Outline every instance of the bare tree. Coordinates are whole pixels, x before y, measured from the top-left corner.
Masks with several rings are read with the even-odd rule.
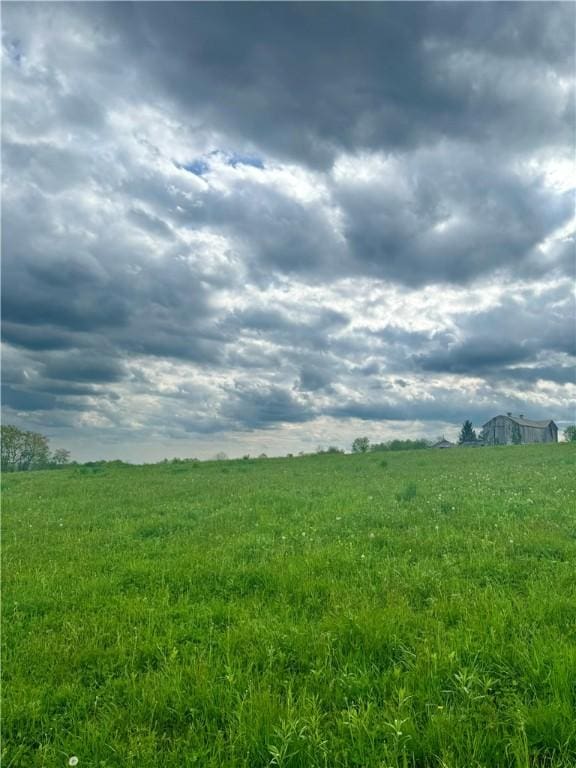
[[[70,451],[63,449],[56,449],[51,458],[51,463],[58,466],[62,466],[68,464],[70,460]]]

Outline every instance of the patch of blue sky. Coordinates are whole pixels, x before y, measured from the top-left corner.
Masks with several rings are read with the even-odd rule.
[[[205,161],[200,159],[196,159],[191,162],[183,164],[180,167],[189,172],[201,177],[205,175],[210,169],[209,164]]]
[[[265,169],[264,161],[256,155],[232,152],[227,152],[220,150],[214,150],[209,153],[209,157],[215,157],[226,164],[235,168],[242,165],[249,166],[259,169]],[[197,176],[201,177],[207,174],[210,170],[210,162],[201,158],[197,158],[187,163],[177,165],[179,167]]]
[[[263,161],[260,157],[253,155],[234,153],[227,153],[226,163],[234,167],[241,165],[248,165],[260,169],[264,169],[265,166]]]

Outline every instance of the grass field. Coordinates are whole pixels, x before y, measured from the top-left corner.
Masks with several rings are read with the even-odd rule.
[[[474,768],[500,766],[576,767],[576,450],[569,444],[295,458],[132,467],[74,468],[65,471],[10,474],[3,476],[3,768],[65,765],[76,755],[79,768],[138,768],[318,766]]]

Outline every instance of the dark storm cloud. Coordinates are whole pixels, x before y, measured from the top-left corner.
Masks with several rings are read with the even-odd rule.
[[[57,399],[52,394],[33,392],[14,388],[9,385],[2,385],[2,402],[4,406],[17,411],[45,411],[54,409],[57,404]]]
[[[334,406],[327,409],[327,414],[337,418],[353,418],[368,421],[380,421],[384,422],[388,420],[406,421],[419,420],[442,420],[460,422],[467,418],[472,418],[476,423],[486,415],[486,405],[472,404],[463,399],[458,403],[451,398],[444,397],[431,402],[399,402],[391,400],[387,401],[382,399],[372,402],[360,402],[352,400]]]
[[[461,328],[466,335],[473,338],[480,335],[494,339],[494,345],[509,343],[520,344],[534,355],[540,354],[545,356],[555,352],[571,356],[576,356],[576,302],[572,284],[564,282],[561,286],[547,289],[518,291],[516,296],[508,296],[498,306],[482,312],[473,313],[462,319]]]
[[[63,400],[58,398],[53,394],[49,392],[17,388],[7,384],[2,384],[2,405],[16,412],[38,412],[51,411],[56,409],[78,411],[86,410],[86,406],[82,402]]]
[[[9,207],[9,225],[3,229],[4,243],[2,269],[3,341],[34,354],[19,362],[28,368],[30,376],[19,380],[3,397],[3,407],[15,410],[49,410],[70,408],[69,395],[77,400],[98,394],[97,408],[101,407],[103,393],[80,387],[70,388],[74,383],[93,384],[116,384],[126,379],[127,373],[122,357],[139,355],[214,363],[220,354],[212,322],[208,296],[199,274],[177,254],[168,254],[160,261],[144,250],[135,249],[130,234],[114,221],[108,231],[99,225],[97,238],[89,230],[90,222],[76,221],[75,211],[70,211],[67,233],[58,232],[59,222],[49,220],[47,198],[36,191],[17,202],[39,201],[39,228],[30,227],[25,218],[28,206]],[[65,208],[59,215],[67,218]],[[115,396],[108,391],[107,399]]]
[[[191,229],[209,229],[230,237],[245,256],[245,267],[254,281],[263,284],[274,282],[277,273],[302,274],[312,279],[316,276],[323,278],[331,274],[335,276],[348,270],[345,249],[335,234],[328,210],[318,202],[296,199],[286,191],[270,185],[263,189],[262,182],[240,176],[229,180],[230,189],[224,191],[217,185],[195,189],[193,197],[180,195],[173,191],[155,190],[149,185],[132,180],[129,187],[130,194],[138,197],[148,204],[153,204],[163,198],[162,203],[169,210],[168,214],[175,225]]]
[[[389,169],[384,165],[379,176],[368,183],[342,182],[337,196],[345,216],[345,233],[356,263],[360,268],[377,277],[387,277],[405,284],[421,285],[436,282],[468,283],[475,277],[501,269],[511,272],[516,279],[522,274],[542,274],[551,266],[538,260],[534,250],[548,235],[566,223],[573,214],[573,195],[551,195],[541,181],[530,182],[512,170],[495,168],[482,150],[438,148],[429,157],[417,156],[402,162],[394,162]]]
[[[98,259],[98,253],[90,253],[86,247],[90,232],[66,234],[59,232],[59,216],[52,219],[49,198],[32,188],[13,201],[6,201],[4,209],[6,223],[2,231],[2,308],[4,321],[32,326],[47,325],[71,331],[81,331],[122,326],[127,320],[127,299],[113,275],[114,265]],[[30,227],[30,214],[35,217],[34,227]]]
[[[65,381],[103,383],[118,382],[126,376],[124,367],[120,361],[108,359],[96,360],[92,354],[82,354],[76,353],[62,357],[55,357],[44,364],[44,375],[48,378]]]
[[[304,348],[320,350],[325,349],[330,345],[330,334],[342,330],[350,322],[350,318],[343,313],[327,307],[322,308],[308,308],[304,315],[299,317],[290,312],[270,308],[262,309],[253,308],[234,313],[226,319],[225,326],[238,332],[246,332],[261,335],[278,344],[285,346],[289,349]]]
[[[50,326],[37,327],[24,324],[14,323],[7,321],[2,324],[2,340],[11,344],[33,350],[52,350],[67,349],[75,347],[78,343],[78,337],[74,334],[56,329]]]
[[[397,400],[382,398],[360,402],[352,399],[326,409],[328,414],[337,418],[352,418],[368,421],[379,421],[384,422],[388,420],[409,421],[432,421],[462,424],[464,420],[471,419],[475,425],[481,425],[497,413],[526,413],[526,396],[522,391],[515,395],[505,394],[487,386],[477,391],[474,399],[462,391],[439,387],[430,391],[431,397],[414,400]],[[554,418],[560,420],[573,420],[573,408],[569,402],[560,402],[554,408]],[[550,418],[550,407],[531,403],[530,418],[539,419]]]
[[[105,395],[113,399],[116,397],[113,392],[107,392],[96,386],[74,383],[76,382],[54,381],[47,379],[38,381],[36,386],[42,388],[42,390],[54,395],[58,395],[78,397],[95,396],[101,396]],[[94,378],[95,383],[98,383]]]
[[[324,367],[320,367],[308,364],[304,364],[301,369],[299,386],[302,391],[314,392],[326,389],[330,387],[332,380],[331,372],[326,370]]]
[[[5,345],[2,355],[2,407],[14,412],[34,411],[38,417],[42,412],[67,411],[80,412],[90,410],[97,401],[101,406],[105,401],[117,399],[117,395],[107,386],[121,381],[127,374],[121,362],[98,350],[83,351],[63,349],[49,344],[47,348]],[[68,422],[73,417],[67,416]]]
[[[546,364],[550,357],[558,354],[566,356],[566,362],[576,356],[576,309],[571,285],[564,284],[562,288],[554,288],[536,293],[530,290],[519,292],[515,297],[507,297],[503,303],[489,310],[465,315],[459,322],[462,339],[415,355],[412,359],[418,367],[425,371],[507,378],[525,381],[543,379],[566,384],[568,367],[559,367],[555,376],[552,368]],[[517,365],[525,362],[540,363],[538,367]]]
[[[562,365],[557,366],[537,366],[533,367],[519,366],[515,366],[500,373],[501,379],[508,379],[512,381],[519,382],[533,383],[541,381],[546,382],[551,382],[562,385],[567,384],[576,384],[576,369],[574,366]]]
[[[184,429],[187,433],[206,435],[218,434],[230,428],[230,423],[224,419],[207,417],[199,413],[195,418],[186,417],[180,418],[175,426],[174,432],[175,436],[181,436],[181,430]]]
[[[492,369],[496,366],[504,366],[530,359],[531,351],[520,344],[485,337],[475,339],[453,346],[446,351],[440,351],[415,358],[423,370],[452,373],[479,373],[486,369]]]
[[[545,11],[539,3],[491,4],[418,3],[386,4],[256,4],[249,7],[233,3],[204,4],[162,3],[118,4],[105,4],[106,24],[121,36],[123,55],[130,64],[146,72],[156,90],[171,97],[183,110],[227,133],[273,152],[319,166],[330,164],[336,150],[364,148],[398,149],[450,135],[476,139],[496,138],[505,145],[540,143],[567,136],[571,129],[568,101],[556,106],[561,120],[547,123],[553,130],[546,140],[543,134],[547,121],[542,109],[551,102],[546,80],[548,72],[571,73],[574,37],[570,5],[547,2]],[[81,11],[102,25],[103,11],[89,6]],[[499,67],[509,64],[512,78],[493,78]],[[516,64],[521,62],[528,76],[517,73]]]
[[[267,428],[283,423],[299,423],[311,420],[315,414],[310,405],[295,398],[291,392],[279,386],[241,386],[232,391],[221,409],[222,416],[241,427],[250,429]]]
[[[2,303],[5,337],[8,342],[32,349],[90,348],[98,337],[111,346],[144,354],[163,355],[202,360],[213,359],[215,354],[209,342],[215,332],[210,323],[209,295],[202,281],[202,273],[186,261],[179,252],[165,251],[161,259],[150,253],[146,243],[135,239],[133,230],[124,226],[120,210],[118,219],[75,222],[77,212],[69,202],[63,203],[55,220],[50,219],[49,197],[37,191],[25,191],[17,201],[5,203],[10,215],[3,230]],[[30,228],[26,213],[36,205],[38,227]],[[66,220],[67,231],[63,231],[59,218]]]
[[[225,141],[259,147],[278,156],[328,169],[341,152],[377,151],[394,159],[368,180],[342,176],[327,186],[342,219],[342,238],[335,237],[333,223],[321,205],[300,200],[245,178],[234,185],[234,195],[208,184],[187,193],[144,167],[125,167],[121,152],[111,180],[82,143],[64,149],[46,142],[6,143],[8,167],[54,194],[88,176],[103,185],[117,184],[122,194],[153,209],[132,205],[126,215],[140,230],[171,240],[174,226],[209,228],[232,237],[244,254],[245,267],[255,280],[266,283],[282,272],[322,280],[362,273],[414,285],[441,282],[464,283],[498,269],[535,276],[551,268],[570,269],[568,251],[558,252],[552,264],[538,257],[537,245],[570,218],[573,199],[546,189],[541,178],[529,178],[516,168],[515,161],[544,147],[568,152],[573,141],[569,90],[556,81],[570,78],[573,37],[567,5],[548,3],[544,13],[538,4],[405,4],[275,5],[142,3],[68,5],[10,10],[15,28],[32,18],[38,25],[60,13],[97,31],[101,54],[53,46],[50,63],[72,77],[71,56],[82,56],[96,94],[108,83],[110,58],[122,64],[131,92],[119,83],[102,103],[115,107],[133,98],[133,83],[142,81],[152,102],[170,103],[180,118],[202,128],[221,129]],[[210,178],[211,157],[221,154],[229,165],[265,167],[259,155],[220,148],[180,166]],[[61,102],[70,98],[50,69],[44,75],[55,122],[69,127],[70,119]],[[122,301],[103,307],[101,314],[117,325],[125,319]],[[64,308],[70,323],[90,322],[90,306]],[[155,157],[160,151],[145,138],[137,138]],[[26,58],[26,44],[15,35],[19,51]],[[37,304],[38,316],[55,308]]]
[[[342,254],[326,220],[315,206],[305,206],[275,191],[261,198],[245,188],[241,197],[223,198],[212,189],[201,196],[205,204],[184,209],[190,224],[221,228],[243,241],[251,252],[250,270],[269,279],[275,271],[332,276],[361,273],[416,285],[437,281],[462,283],[500,268],[531,275],[550,268],[534,252],[539,243],[571,217],[572,197],[550,193],[540,179],[528,180],[513,165],[523,154],[554,146],[563,152],[573,143],[573,98],[556,80],[570,78],[574,35],[569,6],[549,3],[544,13],[538,3],[499,4],[394,4],[342,4],[325,9],[321,4],[260,6],[172,4],[169,9],[154,3],[105,6],[105,18],[124,43],[120,56],[149,75],[159,97],[170,97],[183,116],[222,130],[229,141],[327,170],[339,153],[365,150],[392,153],[403,184],[383,174],[365,183],[338,183],[332,193],[343,213],[346,252]],[[208,158],[190,160],[191,173],[210,174]],[[555,264],[564,271],[570,267],[567,254],[558,253]],[[144,185],[132,180],[126,188],[141,196]],[[434,152],[417,153],[422,146],[434,148]]]

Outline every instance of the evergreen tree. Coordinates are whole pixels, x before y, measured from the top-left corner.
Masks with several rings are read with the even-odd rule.
[[[466,420],[463,425],[460,434],[458,442],[460,444],[467,442],[476,442],[477,438],[476,433],[470,420]]]
[[[522,443],[522,439],[520,429],[518,424],[514,422],[512,427],[511,438],[513,444],[518,445]]]

